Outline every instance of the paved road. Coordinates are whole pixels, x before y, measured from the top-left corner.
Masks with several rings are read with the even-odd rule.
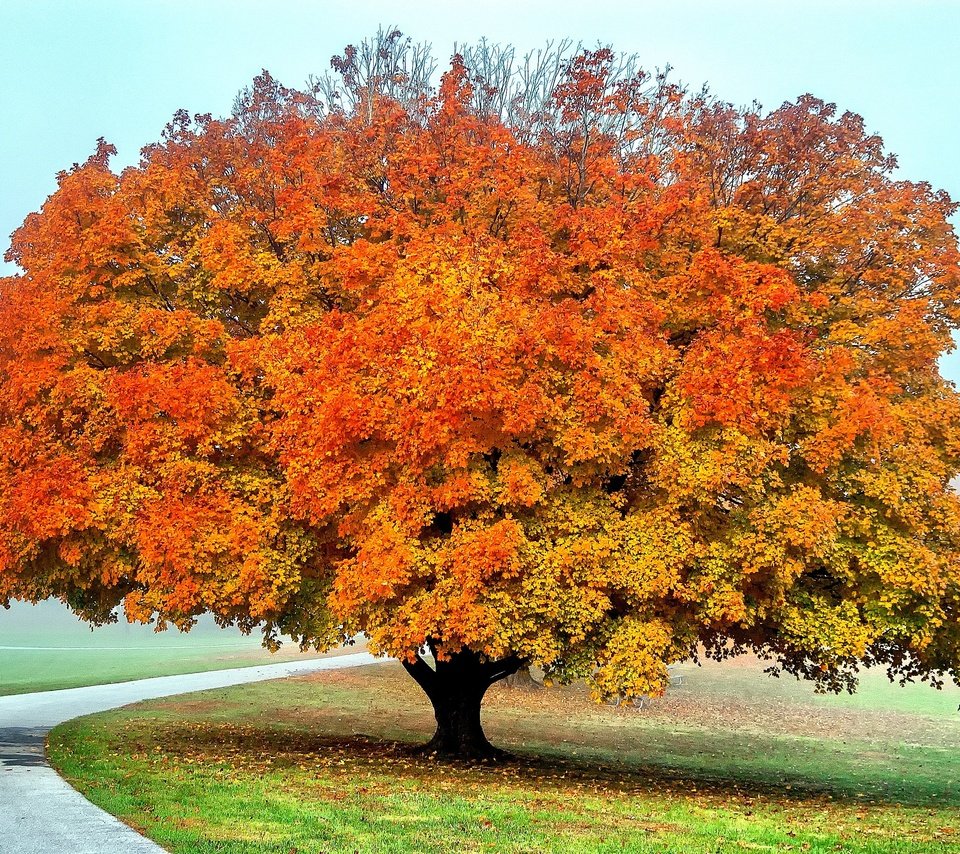
[[[366,652],[313,660],[155,678],[122,683],[0,697],[0,854],[161,854],[164,850],[83,798],[46,763],[44,751],[45,735],[54,725],[79,716],[122,706],[141,700],[331,669],[359,666],[373,663],[377,660]]]

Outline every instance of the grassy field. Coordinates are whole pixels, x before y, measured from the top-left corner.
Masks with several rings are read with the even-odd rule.
[[[960,691],[891,687],[879,674],[866,676],[862,693],[853,697],[822,697],[796,682],[765,677],[757,661],[682,667],[683,680],[662,699],[644,710],[595,705],[582,685],[527,693],[496,686],[485,705],[485,726],[492,741],[516,754],[516,760],[492,767],[450,766],[410,755],[409,747],[431,733],[431,712],[414,684],[393,664],[170,698],[67,723],[50,734],[50,756],[60,771],[86,795],[177,854],[340,854],[344,852],[674,852],[838,852],[920,854],[960,851]]]
[[[262,648],[259,635],[244,636],[239,631],[219,629],[211,620],[205,620],[186,635],[175,630],[157,633],[147,626],[120,624],[91,629],[54,601],[35,606],[16,605],[8,611],[0,610],[0,695],[74,687],[149,677],[255,665],[316,656],[301,654],[295,644],[287,644],[276,657]]]

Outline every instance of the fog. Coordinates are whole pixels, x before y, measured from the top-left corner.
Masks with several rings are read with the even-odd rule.
[[[82,621],[58,600],[49,600],[35,605],[21,602],[13,602],[8,610],[0,608],[0,645],[57,645],[139,647],[176,645],[182,643],[195,644],[200,638],[209,643],[221,641],[234,646],[245,641],[252,646],[260,646],[260,636],[255,633],[246,638],[235,628],[221,629],[210,616],[204,616],[189,633],[184,634],[174,628],[158,633],[153,625],[131,624],[120,613],[118,623],[94,628]]]

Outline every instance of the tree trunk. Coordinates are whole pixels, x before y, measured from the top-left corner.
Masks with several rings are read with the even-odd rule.
[[[503,752],[491,746],[483,731],[481,721],[481,704],[487,689],[497,681],[515,672],[522,664],[522,660],[513,656],[499,661],[485,661],[474,652],[465,649],[444,660],[438,660],[432,669],[420,655],[412,662],[403,661],[405,668],[425,692],[432,703],[438,727],[432,739],[418,750],[443,758],[473,761],[494,759],[503,756]]]
[[[504,678],[504,686],[513,689],[531,692],[543,689],[544,685],[533,677],[528,666],[522,666],[515,673]]]
[[[493,757],[497,752],[489,742],[482,729],[481,716],[482,692],[475,690],[444,696],[435,696],[431,698],[437,723],[437,729],[432,739],[421,749],[425,752],[445,756],[468,759]]]

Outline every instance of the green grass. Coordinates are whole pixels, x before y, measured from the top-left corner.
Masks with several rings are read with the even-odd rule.
[[[0,612],[0,695],[76,687],[142,678],[266,664],[296,658],[316,657],[300,654],[295,644],[287,644],[276,657],[263,648],[258,635],[245,636],[237,631],[223,630],[207,619],[187,634],[173,630],[157,633],[151,627],[136,625],[110,625],[92,630],[56,603],[48,602],[35,607],[16,604],[10,611]]]
[[[484,709],[490,739],[517,755],[514,761],[490,767],[449,766],[411,755],[408,745],[427,739],[431,714],[418,690],[395,664],[167,698],[61,725],[50,735],[51,760],[86,795],[177,854],[339,854],[343,852],[698,852],[789,851],[921,854],[960,851],[960,691],[889,687],[879,676],[869,674],[858,698],[821,697],[798,683],[766,678],[756,662],[684,668],[684,680],[646,710],[594,705],[582,685],[527,694],[495,687]]]

